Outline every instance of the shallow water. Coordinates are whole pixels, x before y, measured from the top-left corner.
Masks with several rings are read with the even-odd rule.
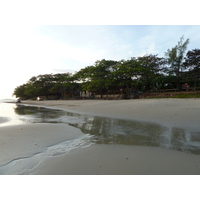
[[[22,175],[33,174],[39,164],[49,157],[53,157],[60,156],[64,154],[66,154],[70,151],[79,148],[83,148],[87,147],[87,143],[85,142],[90,139],[90,135],[84,135],[79,138],[71,140],[64,141],[53,145],[48,147],[43,151],[37,153],[26,157],[20,157],[13,160],[5,164],[0,166],[0,173],[1,175],[6,174],[15,174]]]
[[[19,117],[18,114],[15,113],[14,110],[17,106],[16,104],[12,103],[1,103],[0,101],[0,126],[13,125],[21,124],[22,123],[20,119],[19,121]]]
[[[68,112],[56,109],[51,109],[42,107],[11,104],[0,104],[0,117],[6,121],[1,121],[0,127],[15,124],[40,123],[65,123],[69,125],[80,129],[83,133],[91,135],[91,143],[106,144],[117,144],[132,145],[151,146],[171,149],[184,152],[196,154],[200,154],[200,131],[192,130],[188,130],[177,127],[165,127],[158,124],[140,122],[136,121],[116,119],[103,117],[97,117]]]

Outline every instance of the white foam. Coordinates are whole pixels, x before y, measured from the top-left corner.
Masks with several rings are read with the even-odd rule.
[[[39,153],[32,155],[28,157],[21,157],[13,160],[6,164],[2,166],[0,166],[0,174],[2,175],[27,174],[32,174],[39,164],[40,164],[46,159],[50,157],[60,156],[68,153],[72,150],[89,146],[92,144],[91,139],[92,136],[88,134],[85,135],[79,138],[65,141],[48,147],[43,151]]]

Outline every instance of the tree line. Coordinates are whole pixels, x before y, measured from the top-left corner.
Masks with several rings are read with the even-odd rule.
[[[129,98],[131,95],[136,97],[139,93],[159,90],[164,89],[176,89],[181,92],[182,88],[182,84],[187,82],[190,86],[195,88],[200,86],[200,49],[196,49],[190,50],[186,53],[188,42],[189,44],[189,39],[184,41],[184,37],[182,36],[175,47],[168,49],[165,53],[165,57],[158,57],[158,55],[149,54],[139,57],[133,57],[127,60],[122,60],[118,61],[112,60],[105,60],[105,59],[96,61],[93,65],[84,67],[74,74],[70,73],[47,74],[34,76],[26,83],[15,88],[13,93],[16,97],[27,98],[34,98],[38,96],[48,96],[52,95],[56,98],[67,98],[80,97],[80,92],[89,91],[93,94],[97,94],[101,95],[110,93],[123,93],[125,98]]]

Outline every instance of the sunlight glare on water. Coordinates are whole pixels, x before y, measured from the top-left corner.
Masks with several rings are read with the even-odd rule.
[[[24,123],[19,119],[18,113],[17,115],[14,111],[15,108],[16,110],[17,105],[14,103],[0,103],[0,126],[16,125]]]

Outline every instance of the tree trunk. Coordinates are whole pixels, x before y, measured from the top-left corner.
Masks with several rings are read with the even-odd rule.
[[[177,90],[180,91],[181,91],[180,78],[180,71],[178,67],[177,76]]]

